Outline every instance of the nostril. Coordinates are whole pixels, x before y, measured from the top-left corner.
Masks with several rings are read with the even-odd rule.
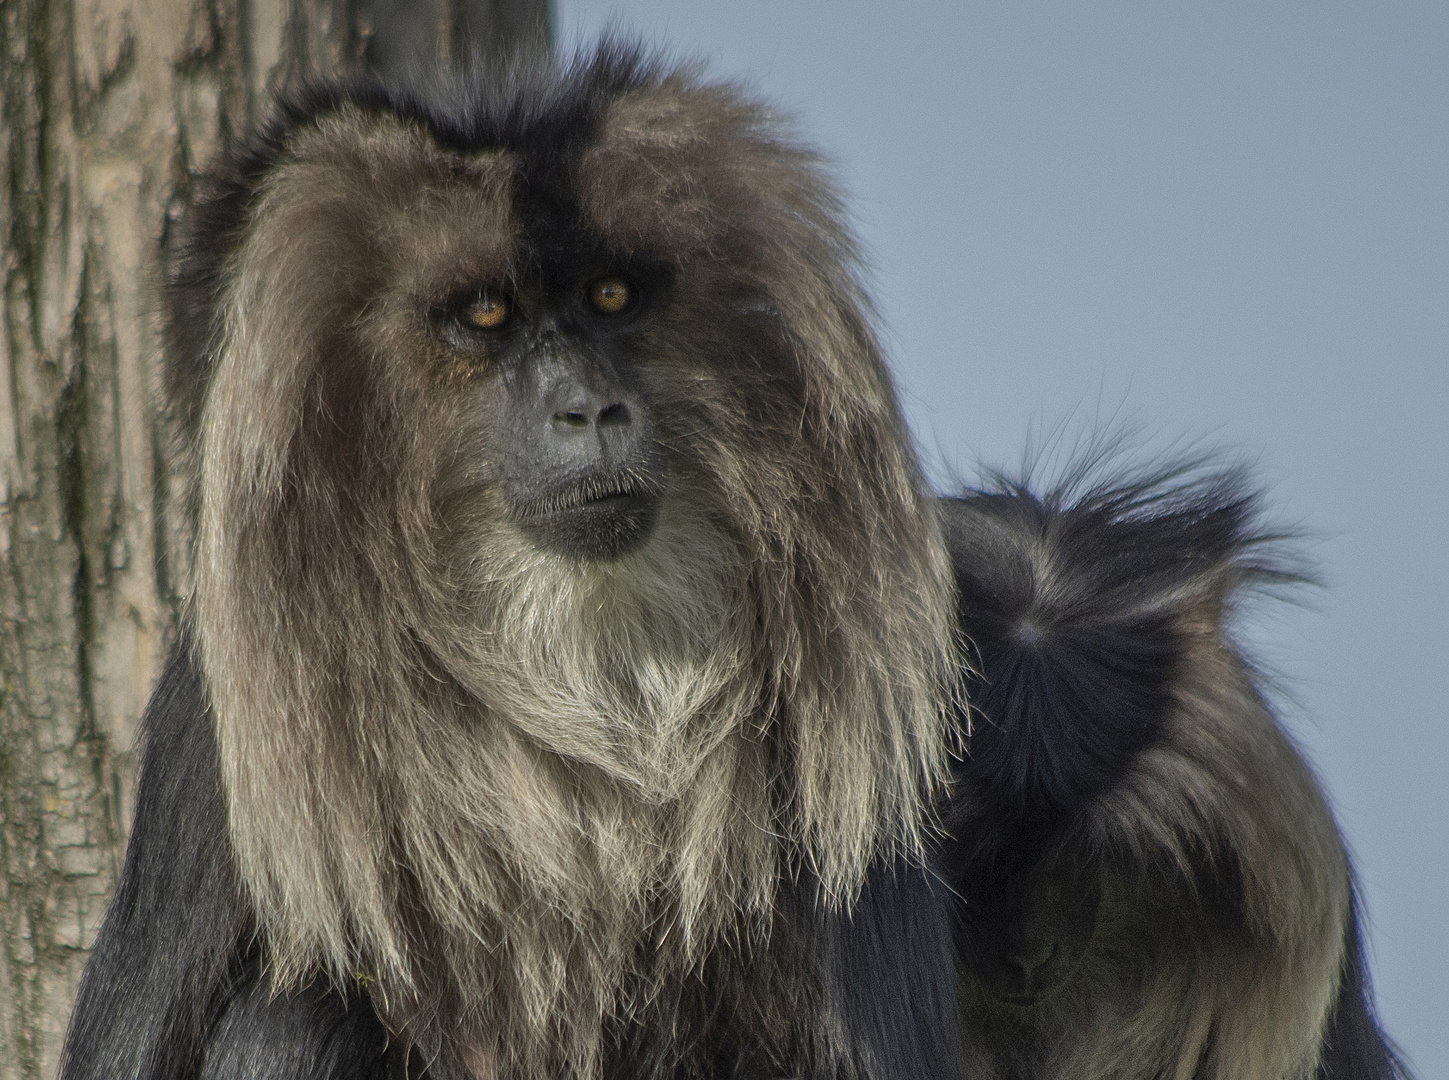
[[[618,402],[605,407],[599,414],[598,421],[599,425],[626,425],[630,423],[632,418],[628,406],[622,402]]]
[[[577,428],[587,427],[589,423],[587,414],[579,410],[561,410],[553,415],[554,424]]]

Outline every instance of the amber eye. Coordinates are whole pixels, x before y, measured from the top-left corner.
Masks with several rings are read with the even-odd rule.
[[[606,277],[595,281],[588,289],[588,299],[592,306],[601,313],[614,314],[624,310],[630,302],[631,296],[629,286],[621,279],[614,277]]]
[[[485,293],[466,307],[465,318],[472,326],[483,329],[495,329],[504,325],[509,318],[510,307],[506,299]]]

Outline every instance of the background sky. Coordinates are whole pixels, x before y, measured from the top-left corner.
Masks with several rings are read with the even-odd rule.
[[[1150,449],[1188,442],[1248,456],[1268,489],[1275,518],[1301,529],[1327,588],[1256,614],[1247,629],[1290,693],[1281,710],[1324,778],[1363,881],[1382,1018],[1425,1080],[1449,1079],[1449,776],[1449,390],[1449,5],[1440,0],[1139,2],[672,0],[557,0],[565,48],[612,25],[710,63],[713,73],[741,78],[798,117],[802,131],[837,163],[872,265],[890,353],[911,423],[940,485],[985,464],[1016,465],[1028,441],[1071,423],[1138,424]]]

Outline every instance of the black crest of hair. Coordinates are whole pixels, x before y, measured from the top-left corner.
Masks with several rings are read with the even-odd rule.
[[[1215,469],[1199,458],[1113,476],[1100,461],[1105,452],[1070,468],[1065,478],[1038,494],[1030,482],[999,474],[942,504],[956,578],[967,661],[962,727],[970,733],[955,766],[957,799],[948,813],[948,878],[966,901],[963,917],[974,924],[991,893],[1011,893],[1021,875],[1063,847],[1086,807],[1119,784],[1143,753],[1162,739],[1184,657],[1184,610],[1196,603],[1219,609],[1228,586],[1296,580],[1299,574],[1274,553],[1283,537],[1258,526],[1260,498],[1242,468]],[[1195,875],[1197,899],[1233,913],[1241,907],[1231,858],[1221,861],[1223,873]],[[1089,892],[1099,849],[1073,854],[1057,869],[1074,888]],[[1001,928],[968,925],[969,940]],[[1199,848],[1194,856],[1209,863],[1223,853]]]
[[[1260,499],[1240,469],[1203,475],[1202,462],[1184,462],[1140,476],[1091,480],[1083,470],[1039,496],[1025,483],[998,476],[996,483],[945,502],[959,592],[963,632],[968,642],[969,747],[957,766],[958,779],[1014,819],[1040,828],[1068,818],[1088,801],[1115,784],[1136,755],[1159,738],[1181,654],[1179,595],[1201,589],[1204,576],[1231,567],[1240,580],[1285,582],[1295,573],[1251,556],[1282,537],[1253,531]]]

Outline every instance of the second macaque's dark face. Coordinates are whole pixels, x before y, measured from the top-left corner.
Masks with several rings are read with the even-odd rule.
[[[1061,987],[1070,979],[1089,946],[1096,921],[1101,892],[1096,875],[1067,861],[1047,858],[1027,870],[992,884],[966,913],[973,946],[965,954],[969,968],[987,991],[1006,1002],[1027,1006]]]

